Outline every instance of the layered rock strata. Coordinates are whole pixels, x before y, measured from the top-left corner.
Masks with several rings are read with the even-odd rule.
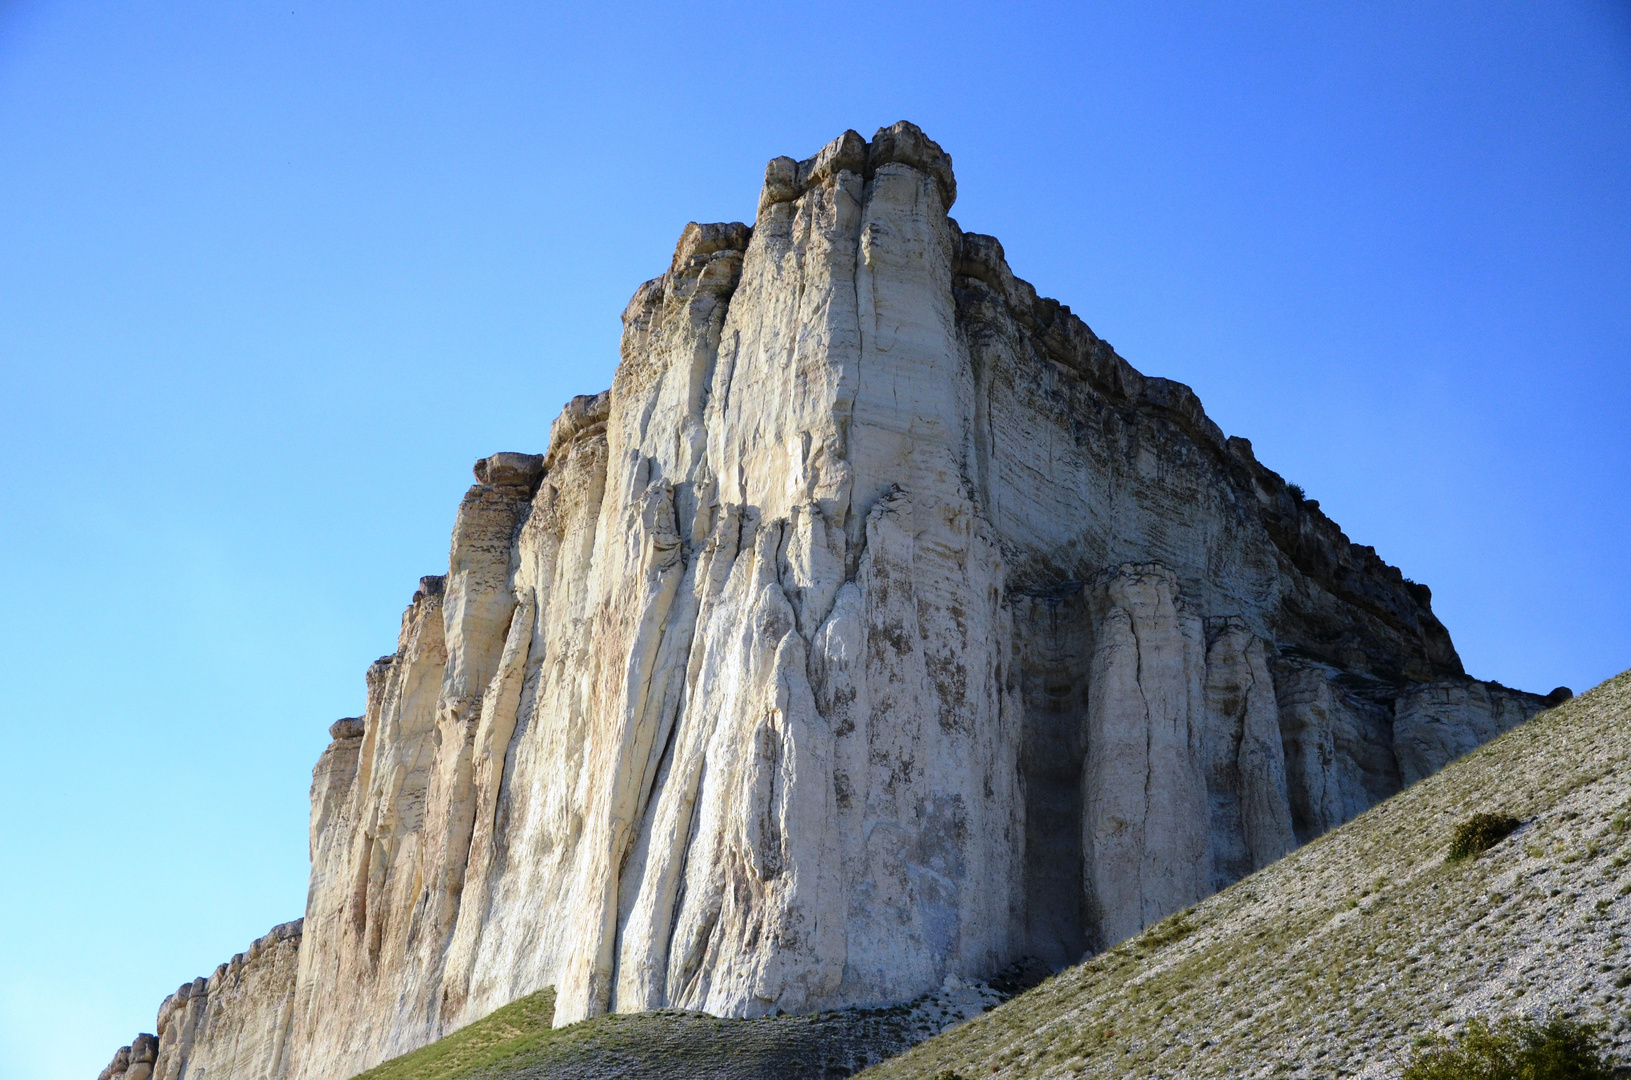
[[[1425,589],[1359,545],[1207,418],[1189,387],[1139,374],[1073,314],[1013,275],[995,238],[964,232],[947,214],[957,191],[949,156],[909,123],[864,138],[848,131],[811,159],[771,161],[754,224],[687,225],[667,273],[641,286],[623,315],[622,359],[609,392],[574,400],[555,422],[544,454],[485,458],[457,514],[447,575],[425,578],[403,618],[397,650],[369,668],[366,716],[338,724],[313,778],[311,884],[286,1029],[278,992],[260,995],[237,1029],[289,1033],[232,1076],[339,1080],[552,984],[558,1020],[665,1006],[747,1017],[909,999],[950,979],[978,979],[1030,954],[1058,967],[1115,942],[1285,853],[1541,708],[1542,699],[1468,679]]]

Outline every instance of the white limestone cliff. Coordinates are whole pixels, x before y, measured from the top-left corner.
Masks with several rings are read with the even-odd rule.
[[[183,1040],[171,1004],[154,1054],[162,1080],[217,1071],[219,1031],[245,1032],[232,1077],[340,1080],[553,984],[558,1022],[613,1011],[676,1007],[745,1016],[904,1000],[954,979],[980,979],[1029,954],[1062,966],[1195,902],[1538,711],[1542,699],[1467,679],[1426,592],[1358,545],[1207,419],[1187,386],[1140,375],[1064,307],[1012,275],[996,239],[964,232],[947,214],[956,192],[949,156],[911,124],[895,124],[867,141],[848,131],[811,159],[771,161],[754,224],[687,225],[667,273],[641,286],[625,312],[621,362],[609,392],[569,403],[542,454],[484,458],[458,512],[447,575],[425,578],[403,618],[397,650],[369,668],[366,715],[339,723],[313,777],[311,886],[296,956],[260,989],[205,1010]],[[138,1080],[133,1046],[109,1080]]]

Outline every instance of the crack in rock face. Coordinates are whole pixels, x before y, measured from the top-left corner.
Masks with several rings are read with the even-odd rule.
[[[904,121],[864,138],[851,130],[808,159],[770,161],[754,223],[687,224],[666,273],[640,286],[624,312],[620,363],[610,390],[569,402],[539,452],[484,457],[456,514],[447,573],[423,578],[402,620],[396,650],[369,667],[365,715],[339,722],[312,778],[311,882],[303,927],[166,1001],[156,1035],[119,1053],[104,1080],[223,1074],[258,1080],[342,1080],[552,985],[558,1024],[607,1012],[686,1008],[734,1018],[877,1006],[981,981],[1028,956],[1055,970],[1137,933],[1351,817],[1541,709],[1542,698],[1467,679],[1425,589],[1360,545],[1208,419],[1189,387],[1138,373],[1071,311],[1013,275],[995,238],[965,232],[947,213],[957,193],[950,155]]]

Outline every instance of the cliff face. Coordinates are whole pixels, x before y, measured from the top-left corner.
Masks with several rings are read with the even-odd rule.
[[[947,213],[956,191],[949,157],[912,125],[899,123],[866,141],[849,131],[809,160],[770,162],[755,224],[687,225],[667,274],[640,287],[625,313],[621,363],[609,392],[574,400],[554,425],[545,454],[485,458],[458,512],[447,575],[422,579],[393,653],[369,668],[366,716],[337,724],[313,780],[311,889],[297,959],[270,989],[218,1009],[209,1022],[274,1030],[288,1000],[287,1035],[231,1076],[338,1080],[552,984],[558,1023],[608,1011],[676,1007],[743,1016],[902,1000],[956,978],[981,978],[1028,954],[1059,966],[1108,945],[1238,879],[1539,710],[1541,699],[1467,679],[1425,590],[1358,545],[1207,419],[1188,387],[1137,373],[1077,318],[1011,274],[997,240],[961,231]],[[159,1038],[158,1066],[201,1052]]]

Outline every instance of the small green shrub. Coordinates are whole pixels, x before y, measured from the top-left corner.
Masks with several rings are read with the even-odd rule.
[[[1471,858],[1489,849],[1517,829],[1521,823],[1517,818],[1504,814],[1479,813],[1457,825],[1452,838],[1448,856],[1450,862]]]
[[[1144,948],[1157,948],[1181,940],[1194,932],[1195,927],[1188,923],[1185,918],[1189,913],[1189,908],[1152,926],[1139,938],[1137,943]]]
[[[1505,1018],[1492,1027],[1479,1018],[1470,1019],[1465,1032],[1454,1043],[1439,1043],[1418,1053],[1404,1071],[1400,1080],[1611,1080],[1615,1072],[1604,1058],[1601,1044],[1602,1024],[1583,1024],[1558,1015],[1541,1024],[1529,1018]]]

